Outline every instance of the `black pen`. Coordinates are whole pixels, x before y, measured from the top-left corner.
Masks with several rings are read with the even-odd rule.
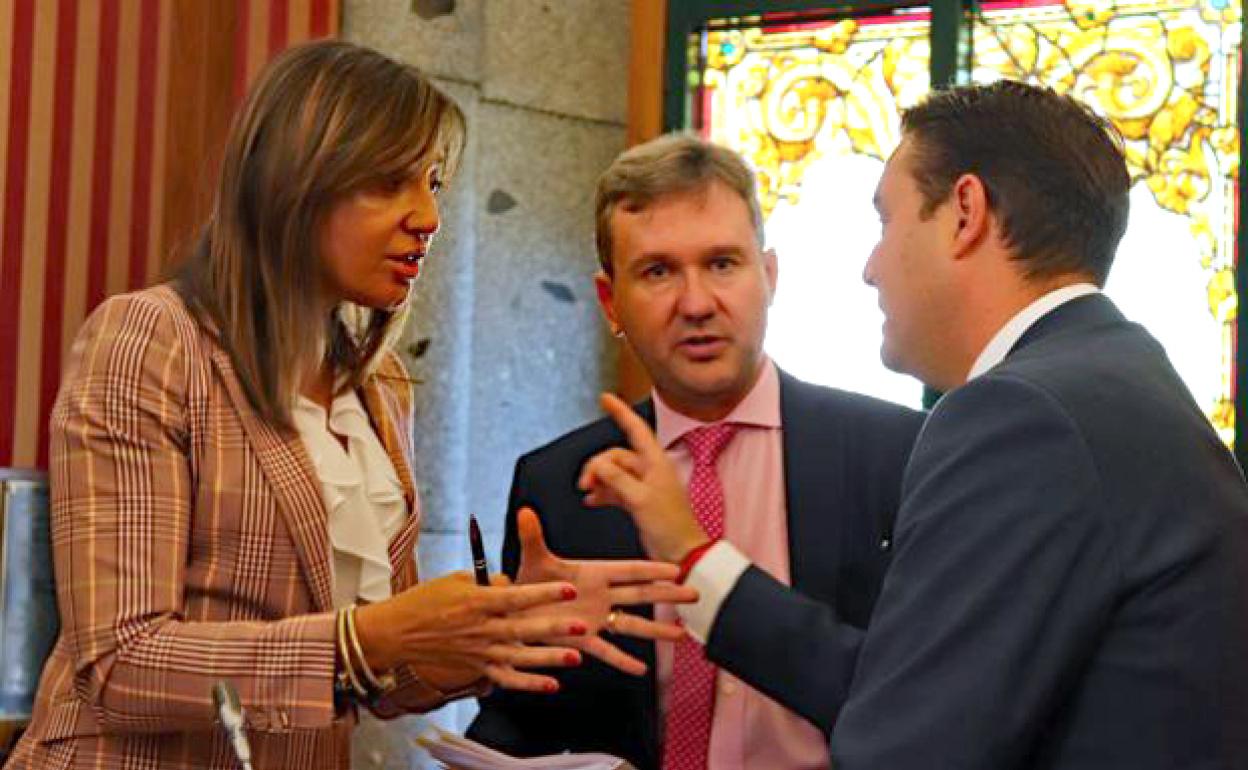
[[[476,583],[481,586],[489,586],[490,582],[485,552],[481,532],[475,516],[470,513],[469,526],[470,543]]]

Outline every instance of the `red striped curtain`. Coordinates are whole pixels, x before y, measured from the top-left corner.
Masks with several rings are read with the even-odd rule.
[[[148,285],[157,275],[172,246],[189,238],[188,226],[203,217],[203,184],[190,195],[177,195],[177,181],[203,177],[178,166],[215,155],[229,110],[269,57],[295,42],[337,33],[339,0],[0,0],[0,185],[4,190],[0,215],[0,467],[47,467],[46,425],[65,352],[84,317],[107,295]],[[227,102],[185,97],[188,81],[202,85],[206,93],[219,81]],[[188,145],[181,126],[212,125],[216,135],[198,137]],[[207,55],[227,48],[231,56]]]

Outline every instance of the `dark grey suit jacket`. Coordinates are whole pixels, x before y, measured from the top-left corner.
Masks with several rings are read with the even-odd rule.
[[[1248,768],[1248,493],[1241,473],[1153,339],[1098,294],[1062,305],[1031,328],[1001,365],[942,398],[925,424],[906,472],[894,556],[865,639],[825,606],[804,600],[754,568],[744,575],[724,604],[709,637],[708,654],[719,664],[825,726],[838,715],[830,743],[837,770],[1061,768],[1065,770]],[[779,622],[758,623],[762,611]]]
[[[846,622],[862,628],[868,621],[888,561],[892,527],[900,495],[901,474],[923,417],[920,413],[865,397],[803,383],[780,372],[780,388],[791,576],[796,592],[819,606],[836,607]],[[563,689],[555,697],[498,691],[482,701],[482,712],[469,730],[469,736],[521,756],[568,750],[609,752],[624,757],[642,770],[659,765],[659,732],[656,690],[653,675],[634,679],[589,659],[580,669],[557,672]],[[549,546],[560,555],[577,558],[642,558],[643,552],[630,517],[619,509],[586,509],[575,482],[584,461],[603,449],[624,444],[623,436],[610,420],[599,420],[521,458],[517,463],[509,507],[503,557],[503,570],[514,576],[520,562],[514,515],[521,505],[532,505],[540,515]],[[654,667],[654,645],[623,637],[615,642]],[[638,410],[653,425],[653,406],[647,401]]]

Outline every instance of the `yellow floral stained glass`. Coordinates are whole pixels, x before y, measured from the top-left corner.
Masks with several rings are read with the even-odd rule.
[[[854,153],[885,159],[899,141],[900,110],[918,102],[929,90],[930,24],[926,10],[907,14],[776,27],[753,27],[711,30],[703,36],[704,65],[698,75],[703,133],[710,139],[740,151],[756,169],[764,214],[769,215],[779,200],[796,201],[805,169],[818,157]]]
[[[900,140],[900,111],[919,102],[930,89],[930,19],[926,8],[911,11],[786,25],[769,20],[753,26],[709,30],[698,39],[699,65],[693,75],[700,87],[695,91],[694,122],[711,140],[742,152],[756,172],[769,246],[779,254],[780,282],[769,315],[766,351],[787,372],[806,380],[890,399],[916,408],[922,405],[922,386],[913,378],[887,370],[880,361],[882,315],[874,289],[862,283],[862,266],[879,236],[879,223],[870,201],[884,162]]]
[[[1123,135],[1133,184],[1131,223],[1106,290],[1121,305],[1134,303],[1142,320],[1161,340],[1188,385],[1226,443],[1231,444],[1234,432],[1236,218],[1240,131],[1237,122],[1241,28],[1241,0],[1069,0],[984,2],[973,35],[973,80],[977,83],[1009,78],[1045,84],[1079,99],[1113,122]]]

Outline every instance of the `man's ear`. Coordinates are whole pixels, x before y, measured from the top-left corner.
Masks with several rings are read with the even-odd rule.
[[[619,337],[623,336],[623,330],[619,323],[614,306],[614,289],[612,277],[604,271],[600,270],[594,276],[596,295],[602,312],[614,336]]]
[[[770,305],[774,298],[778,283],[778,262],[776,253],[773,248],[768,248],[762,253],[763,265],[768,283],[768,305]]]
[[[987,190],[981,178],[974,174],[964,174],[955,181],[950,197],[956,222],[956,228],[954,233],[953,254],[955,259],[959,259],[969,254],[976,245],[989,235],[991,227],[991,213]]]

